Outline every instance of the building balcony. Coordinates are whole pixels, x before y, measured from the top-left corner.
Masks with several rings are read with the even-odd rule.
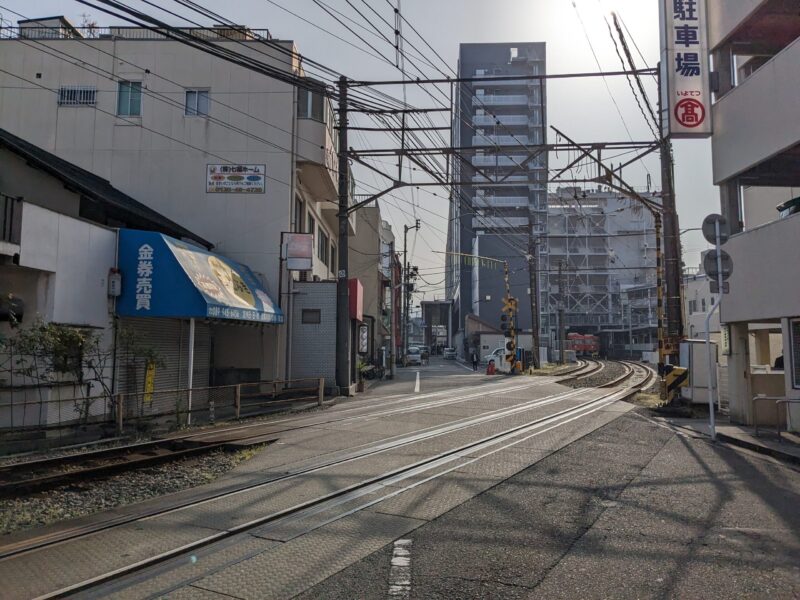
[[[528,227],[529,221],[527,217],[474,217],[472,225],[473,229],[504,229]]]
[[[321,200],[336,198],[338,183],[338,160],[337,151],[329,128],[324,122],[309,118],[297,118],[297,127],[298,161],[303,171],[303,181],[311,190],[314,196]]]
[[[473,200],[473,206],[477,208],[497,207],[498,208],[528,208],[530,200],[527,196],[476,196]]]
[[[474,115],[472,118],[473,125],[480,127],[489,127],[498,125],[512,127],[525,127],[535,125],[529,115],[522,114],[514,115],[483,115]]]
[[[798,116],[798,97],[796,87],[786,83],[800,81],[800,37],[719,99],[712,109],[714,133],[712,138],[713,158],[713,180],[718,184],[737,176],[741,184],[791,186],[800,183],[797,167],[800,162],[797,149],[800,144],[800,120]]]
[[[797,300],[800,296],[800,278],[792,275],[792,268],[800,263],[800,246],[797,242],[800,237],[800,214],[796,214],[735,235],[725,244],[724,249],[732,258],[733,270],[729,280],[730,292],[724,296],[721,305],[721,320],[726,323],[745,322],[796,316],[798,312]]]
[[[512,186],[516,185],[518,187],[528,185],[530,180],[529,175],[511,175],[503,179],[502,175],[492,175],[490,180],[482,175],[476,175],[471,178],[473,182],[487,184],[487,186]],[[497,183],[502,179],[504,180],[500,183]]]
[[[496,167],[507,167],[533,169],[544,168],[544,159],[541,155],[530,160],[528,156],[522,154],[518,155],[484,154],[486,155],[476,155],[471,158],[471,165],[478,167],[485,167],[489,168]]]
[[[488,95],[472,96],[472,106],[527,106],[529,102],[529,96],[526,94],[513,94],[501,95]]]
[[[534,144],[539,143],[530,139],[529,136],[523,134],[521,135],[476,135],[472,137],[472,146],[492,146],[496,145],[505,146],[513,146]]]

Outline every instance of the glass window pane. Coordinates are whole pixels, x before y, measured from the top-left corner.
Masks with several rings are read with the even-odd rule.
[[[141,82],[130,82],[130,94],[129,115],[134,116],[141,116]]]
[[[305,118],[309,117],[309,94],[308,90],[300,88],[298,91],[298,117]]]
[[[117,114],[125,116],[129,114],[130,94],[130,87],[128,82],[121,81],[118,85],[118,101]]]
[[[197,114],[206,116],[209,115],[210,104],[209,91],[201,91],[197,93]]]
[[[197,114],[197,92],[193,91],[186,91],[185,110],[185,114],[188,116],[193,116]]]
[[[323,121],[324,119],[324,98],[320,94],[314,93],[312,95],[312,105],[311,110],[312,112],[311,117],[316,120]]]

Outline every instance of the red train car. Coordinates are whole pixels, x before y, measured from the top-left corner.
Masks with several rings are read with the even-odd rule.
[[[599,353],[600,347],[600,341],[598,337],[591,334],[569,333],[567,336],[566,348],[575,351],[577,356],[595,356]]]

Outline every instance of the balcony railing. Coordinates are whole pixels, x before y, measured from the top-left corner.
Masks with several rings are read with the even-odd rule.
[[[506,95],[490,95],[474,96],[472,99],[472,106],[527,106],[529,102],[529,96],[521,94],[510,94]]]
[[[487,228],[498,229],[519,228],[528,226],[529,222],[528,217],[475,217],[473,220],[473,228],[478,229],[483,229]]]
[[[50,26],[44,22],[40,27],[34,24],[23,27],[0,27],[0,39],[24,38],[29,39],[73,39],[77,38],[94,39],[158,40],[167,40],[171,39],[153,28],[115,26],[109,27],[76,27]],[[260,39],[273,39],[268,29],[253,29],[242,27],[191,27],[189,28],[179,28],[181,32],[189,33],[195,37],[207,41],[254,41]]]
[[[482,127],[495,126],[499,123],[503,126],[528,126],[531,122],[531,118],[527,115],[499,115],[495,116],[487,115],[473,115],[473,124]]]
[[[527,196],[476,196],[473,203],[475,207],[527,207],[530,201]]]

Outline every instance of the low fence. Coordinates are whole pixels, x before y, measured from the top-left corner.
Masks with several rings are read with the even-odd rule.
[[[291,404],[300,401],[311,401],[321,406],[323,402],[325,386],[323,377],[307,379],[263,381],[222,386],[189,388],[68,398],[54,398],[47,394],[41,394],[37,400],[27,396],[22,402],[0,402],[0,416],[6,415],[0,428],[0,439],[17,439],[27,434],[49,438],[62,438],[80,431],[94,430],[97,437],[101,438],[131,430],[159,429],[168,430],[195,424],[210,423],[258,414],[265,409],[284,404],[289,408]]]

